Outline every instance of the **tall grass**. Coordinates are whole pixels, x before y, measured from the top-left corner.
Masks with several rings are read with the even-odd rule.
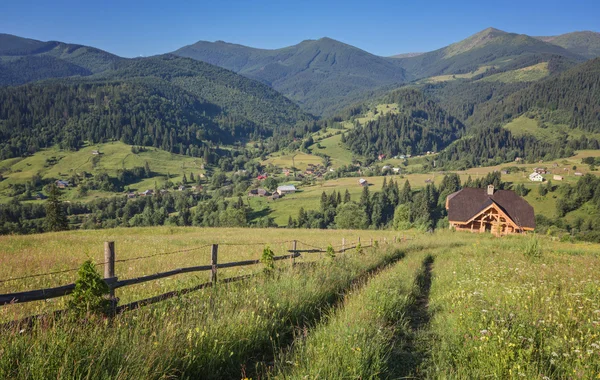
[[[405,253],[398,251],[388,253],[369,250],[364,256],[344,255],[333,260],[301,265],[283,272],[278,276],[264,276],[245,283],[222,285],[119,316],[112,320],[93,320],[74,323],[64,320],[57,320],[46,326],[36,326],[32,332],[13,331],[0,336],[0,378],[23,379],[28,378],[170,378],[233,378],[254,374],[257,363],[272,361],[277,350],[289,343],[297,326],[315,323],[326,309],[334,304],[352,283],[369,271],[400,258]]]
[[[436,259],[435,276],[431,293],[431,304],[435,312],[431,325],[432,338],[427,342],[432,348],[431,356],[425,368],[429,376],[448,378],[578,378],[585,379],[596,378],[600,372],[600,280],[596,275],[600,269],[600,260],[594,255],[567,255],[554,252],[560,245],[546,241],[543,255],[523,255],[523,252],[539,252],[539,241],[518,237],[505,239],[478,239],[465,248],[450,250]],[[532,261],[529,256],[539,256]]]
[[[394,343],[398,345],[409,328],[409,320],[408,311],[416,300],[414,296],[419,285],[417,281],[418,274],[423,271],[422,261],[426,253],[418,252],[382,272],[368,282],[363,288],[349,294],[341,307],[331,312],[326,319],[312,331],[305,335],[302,331],[297,336],[292,351],[281,359],[275,377],[295,379],[361,379],[385,377],[389,370],[388,361]]]

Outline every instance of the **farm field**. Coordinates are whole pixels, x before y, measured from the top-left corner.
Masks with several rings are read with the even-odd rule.
[[[409,241],[395,244],[389,239],[375,248],[323,258],[312,265],[282,266],[280,275],[256,277],[247,281],[198,291],[115,317],[111,323],[93,319],[78,324],[62,318],[28,332],[10,331],[1,335],[0,377],[21,378],[41,377],[66,378],[80,377],[159,378],[361,378],[595,378],[600,370],[598,315],[600,308],[600,281],[593,275],[600,269],[599,244],[563,243],[539,236],[516,236],[501,238],[485,235],[443,231],[432,234],[413,233]],[[179,241],[191,242],[194,229],[176,230],[156,228],[135,230],[144,242],[153,234],[155,243],[173,246]],[[224,242],[237,237],[251,244],[260,238],[274,243],[281,239],[280,230],[255,230],[252,238],[235,229],[209,229]],[[336,240],[340,234],[353,235],[351,231],[304,231],[317,244]],[[82,243],[95,246],[107,236],[95,236]],[[123,238],[120,231],[93,231]],[[50,234],[55,239],[78,235],[68,234]],[[13,256],[20,246],[11,241]]]

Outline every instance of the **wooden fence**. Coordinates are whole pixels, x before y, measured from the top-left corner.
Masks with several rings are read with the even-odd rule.
[[[110,241],[104,244],[104,279],[110,289],[109,297],[113,301],[114,311],[119,312],[133,309],[197,290],[216,285],[218,269],[255,265],[260,263],[260,259],[223,263],[218,263],[218,244],[210,244],[211,254],[211,261],[209,265],[205,265],[181,268],[135,278],[119,280],[115,271],[116,255],[114,242]],[[166,293],[153,297],[117,307],[118,300],[115,296],[115,289],[181,274],[202,271],[210,271],[210,281],[192,288],[184,289]],[[0,306],[44,300],[70,295],[75,290],[75,283],[63,286],[8,294],[0,294]],[[301,243],[311,248],[302,250],[297,249],[298,240],[293,240],[288,255],[274,256],[273,261],[290,260],[291,265],[295,265],[295,259],[303,253],[322,253],[327,252],[327,248],[316,247],[306,243]],[[342,253],[356,248],[361,242],[359,237],[357,242],[347,244],[344,238],[341,243],[333,252]],[[256,275],[251,274],[226,279],[219,281],[225,283],[244,280]],[[372,237],[369,244],[360,246],[364,248],[372,247],[374,243]],[[41,316],[34,316],[13,323],[18,323],[37,318]],[[398,238],[394,238],[395,243]],[[132,260],[141,258],[133,258]]]

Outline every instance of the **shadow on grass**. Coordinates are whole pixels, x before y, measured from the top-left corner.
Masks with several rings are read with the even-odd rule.
[[[396,338],[397,345],[392,352],[388,360],[389,378],[422,378],[426,375],[421,371],[423,362],[429,357],[429,344],[423,338],[428,329],[433,312],[429,309],[429,297],[432,281],[432,271],[434,259],[430,254],[423,262],[422,269],[414,280],[417,286],[413,294],[414,300],[407,310],[408,320],[408,329],[403,331],[401,330]]]

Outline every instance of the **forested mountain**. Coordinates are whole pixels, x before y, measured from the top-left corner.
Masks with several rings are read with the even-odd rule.
[[[396,59],[399,65],[416,78],[435,76],[445,74],[457,74],[474,72],[481,68],[502,69],[509,66],[513,69],[524,67],[543,61],[547,61],[553,57],[560,56],[575,62],[583,62],[584,58],[561,47],[529,36],[506,32],[492,28],[488,28],[466,39],[443,48],[413,57]]]
[[[401,154],[419,154],[429,151],[438,151],[457,139],[464,132],[464,125],[457,119],[449,114],[421,92],[413,89],[406,89],[393,92],[386,98],[385,103],[397,103],[399,107],[399,113],[389,113],[367,123],[363,126],[358,125],[342,137],[342,141],[355,153],[362,155],[373,157],[379,154],[390,156]]]
[[[112,69],[116,64],[124,59],[96,48],[53,41],[45,42],[23,38],[7,34],[0,34],[0,85],[17,85],[44,79],[74,76],[86,76]]]
[[[379,87],[406,82],[407,76],[403,69],[393,60],[376,56],[359,49],[328,38],[323,38],[318,40],[308,40],[286,48],[272,50],[258,49],[222,42],[209,42],[201,41],[173,52],[178,55],[192,58],[223,67],[268,84],[316,115],[327,114],[366,98],[370,91]]]
[[[563,73],[558,76],[534,83],[508,96],[505,100],[488,102],[473,115],[472,124],[477,125],[493,125],[502,126],[507,122],[529,111],[533,111],[543,114],[555,123],[566,124],[573,128],[577,128],[587,132],[600,132],[600,84],[600,57],[584,63]]]
[[[600,33],[591,31],[583,31],[579,32],[573,32],[555,36],[535,37],[541,40],[547,42],[560,46],[576,54],[589,58],[600,57]]]
[[[85,79],[55,80],[14,87],[0,88],[0,159],[36,152],[40,148],[58,144],[67,149],[78,149],[86,140],[92,143],[115,139],[131,144],[153,146],[181,154],[199,155],[204,142],[231,143],[248,136],[268,136],[277,131],[284,133],[299,121],[312,123],[312,117],[304,113],[293,103],[267,86],[218,67],[184,58],[169,55],[118,62],[114,70]]]

